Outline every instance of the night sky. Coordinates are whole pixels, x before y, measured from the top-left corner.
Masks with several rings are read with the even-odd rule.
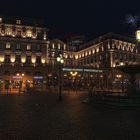
[[[3,15],[13,15],[17,16],[36,17],[44,18],[46,23],[46,27],[50,29],[49,33],[49,37],[52,38],[58,38],[63,39],[68,36],[71,35],[85,35],[87,39],[88,40],[93,39],[108,32],[114,32],[119,33],[125,35],[134,35],[134,31],[135,29],[126,23],[125,20],[126,15],[140,15],[140,2],[135,0],[131,1],[125,0],[74,0],[8,0],[2,0],[0,6],[0,13]]]

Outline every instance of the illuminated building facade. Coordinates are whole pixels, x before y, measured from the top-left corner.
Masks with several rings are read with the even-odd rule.
[[[41,87],[43,88],[44,84],[44,79],[46,75],[46,57],[47,47],[48,41],[47,43],[48,38],[47,33],[48,35],[48,29],[43,26],[43,21],[41,20],[24,18],[14,17],[0,17],[0,84],[2,92],[16,92],[25,88],[32,87],[36,88]]]
[[[136,46],[135,41],[134,39],[126,37],[111,33],[109,33],[85,44],[81,46],[81,50],[79,51],[75,54],[75,58],[77,61],[77,65],[82,65],[91,66],[94,68],[109,68],[121,65],[136,64],[140,62],[140,55]]]
[[[119,84],[121,83],[120,80],[127,81],[128,79],[121,73],[112,69],[118,66],[133,64],[137,64],[140,63],[140,54],[136,45],[135,39],[128,37],[127,37],[112,33],[108,33],[108,34],[102,36],[98,38],[86,43],[82,45],[80,45],[80,49],[77,51],[72,51],[70,48],[74,46],[64,45],[66,44],[59,40],[52,40],[50,44],[53,48],[54,43],[56,47],[60,46],[59,43],[62,46],[66,46],[66,50],[63,50],[64,63],[64,67],[71,68],[71,72],[70,73],[70,69],[65,71],[64,72],[64,87],[68,87],[72,86],[77,85],[78,87],[84,85],[84,86],[88,86],[88,84],[93,85],[97,85],[95,86],[99,88],[101,86],[105,88],[115,88],[115,83],[113,87],[112,82]],[[55,71],[57,67],[57,63],[55,60],[56,64],[55,66],[54,62],[49,63],[52,65],[53,69],[51,72]],[[100,72],[95,72],[99,69],[104,71]],[[48,58],[54,60],[57,58]],[[49,76],[53,78],[53,74]],[[85,70],[88,67],[89,71]],[[117,86],[119,89],[121,85]],[[91,69],[95,70],[95,71],[89,70]],[[108,79],[108,81],[104,80]],[[53,53],[52,51],[49,52]]]
[[[45,90],[50,87],[58,85],[58,64],[57,59],[58,53],[62,53],[64,61],[63,66],[65,68],[69,68],[73,71],[70,71],[65,69],[63,73],[64,86],[68,87],[76,85],[79,87],[85,85],[98,83],[97,87],[99,88],[104,82],[105,76],[105,72],[95,71],[99,69],[104,70],[108,70],[112,69],[117,66],[122,65],[136,64],[140,62],[140,55],[134,39],[132,38],[126,37],[111,33],[105,35],[84,44],[79,46],[78,50],[70,49],[73,47],[65,43],[58,39],[48,40],[48,29],[43,25],[43,21],[38,19],[32,19],[16,17],[2,17],[1,15],[0,20],[0,88],[1,92],[19,92],[25,89],[32,88],[36,90]],[[122,78],[117,73],[116,78]],[[109,82],[107,80],[105,88]],[[77,73],[76,68],[80,69]]]

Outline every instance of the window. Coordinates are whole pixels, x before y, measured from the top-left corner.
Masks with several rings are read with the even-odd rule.
[[[27,64],[31,64],[31,56],[27,56],[27,61],[26,59]]]
[[[55,52],[52,52],[52,57],[55,57]]]
[[[49,44],[47,44],[47,49],[49,49]]]
[[[52,49],[56,48],[55,47],[54,42],[52,45]]]
[[[48,53],[48,57],[52,57],[52,54],[50,50]]]
[[[46,40],[47,34],[46,36],[46,32],[44,32],[44,40]]]
[[[0,22],[2,22],[2,18],[0,16]]]
[[[21,31],[17,31],[17,36],[20,37],[21,35]]]
[[[27,30],[26,35],[28,37],[32,37],[32,31],[31,30]]]
[[[6,49],[10,49],[11,47],[10,43],[8,41],[6,44]]]
[[[100,54],[99,59],[100,60],[102,60],[102,56]]]
[[[21,24],[21,20],[16,20],[16,24]]]
[[[40,64],[41,62],[41,56],[37,56],[36,59],[36,63]]]
[[[16,63],[21,63],[21,56],[20,55],[16,55]]]
[[[10,63],[10,55],[6,55],[5,58],[5,63]]]
[[[60,44],[58,44],[58,48],[60,51]]]
[[[17,44],[16,49],[17,50],[21,50],[21,48],[20,44]]]
[[[7,29],[6,27],[6,35],[9,35],[7,36],[12,35],[12,28],[8,27]]]
[[[66,50],[66,44],[64,44],[64,50]]]
[[[41,46],[39,45],[38,44],[36,50],[40,52],[41,50]]]
[[[28,44],[26,50],[29,51],[31,50],[31,46],[32,45]]]

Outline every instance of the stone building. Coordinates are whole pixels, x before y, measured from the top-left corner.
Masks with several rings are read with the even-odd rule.
[[[4,92],[16,92],[21,89],[23,89],[26,87],[44,88],[42,87],[44,86],[43,82],[46,76],[46,56],[48,40],[48,29],[43,25],[43,21],[38,19],[34,19],[15,17],[8,17],[4,16],[3,18],[1,15],[0,20],[0,80],[1,90],[4,90]]]
[[[138,47],[134,38],[123,36],[117,34],[111,33],[106,34],[95,39],[89,42],[83,44],[78,47],[78,50],[73,49],[71,48],[75,46],[71,46],[58,39],[48,40],[48,30],[45,26],[43,20],[30,18],[12,17],[0,16],[0,90],[4,93],[9,92],[13,93],[23,91],[26,89],[45,90],[51,86],[57,86],[59,81],[59,76],[58,72],[59,68],[57,60],[58,54],[62,54],[64,62],[63,65],[63,77],[65,85],[64,86],[76,85],[78,86],[87,85],[90,83],[94,83],[98,84],[98,89],[102,82],[106,83],[107,88],[107,82],[104,82],[105,76],[111,77],[109,75],[105,75],[105,73],[99,73],[99,71],[104,70],[111,71],[114,67],[122,65],[139,64],[140,60],[140,53]]]

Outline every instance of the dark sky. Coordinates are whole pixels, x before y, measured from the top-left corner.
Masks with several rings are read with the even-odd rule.
[[[0,6],[0,12],[1,14],[12,15],[37,17],[41,17],[45,19],[46,23],[46,25],[50,30],[49,34],[50,38],[54,37],[63,38],[71,34],[79,34],[86,35],[87,39],[92,39],[101,35],[108,32],[115,32],[123,34],[134,34],[134,28],[132,28],[127,24],[125,22],[125,16],[129,14],[135,15],[139,15],[140,14],[140,10],[139,6],[140,4],[139,0],[135,0],[131,1],[127,0],[2,0]]]

